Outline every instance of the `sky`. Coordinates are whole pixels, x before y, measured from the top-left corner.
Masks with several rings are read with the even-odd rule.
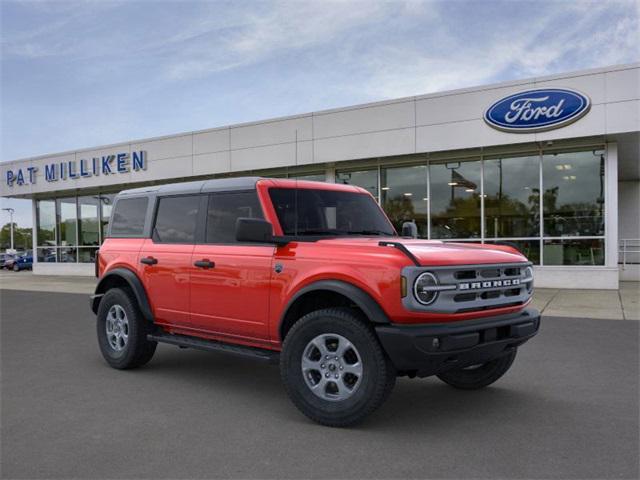
[[[69,150],[362,103],[640,60],[640,0],[612,1],[456,1],[162,1],[48,1],[2,0],[0,4],[1,28],[0,97],[0,162]],[[22,201],[2,199],[3,206],[16,207],[20,224],[31,224],[31,213]],[[0,212],[0,225],[9,221],[6,212]]]

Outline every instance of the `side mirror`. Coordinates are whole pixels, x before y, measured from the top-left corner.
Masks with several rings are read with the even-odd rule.
[[[418,237],[418,233],[417,226],[414,222],[404,222],[402,226],[401,236],[404,237],[416,238]]]
[[[261,243],[277,243],[273,235],[272,225],[267,220],[252,218],[241,218],[236,219],[236,239],[238,242]]]

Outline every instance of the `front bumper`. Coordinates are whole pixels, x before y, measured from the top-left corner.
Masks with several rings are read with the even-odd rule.
[[[382,325],[376,327],[376,332],[383,347],[400,374],[407,374],[425,377],[453,369],[483,363],[508,353],[534,336],[539,331],[540,317],[538,310],[528,308],[518,313],[452,323],[414,326]]]

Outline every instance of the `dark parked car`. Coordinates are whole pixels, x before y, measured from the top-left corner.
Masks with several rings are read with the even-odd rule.
[[[16,258],[11,268],[16,272],[27,269],[29,270],[32,269],[33,261],[33,256],[31,252],[27,252],[22,255]]]
[[[5,269],[11,269],[16,258],[16,254],[6,253],[4,254],[0,254],[0,268]]]

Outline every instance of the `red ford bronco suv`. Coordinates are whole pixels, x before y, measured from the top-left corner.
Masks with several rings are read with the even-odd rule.
[[[419,240],[399,236],[373,197],[366,190],[353,186],[303,181],[254,178],[235,178],[146,187],[122,192],[116,198],[108,233],[95,263],[100,280],[89,304],[97,317],[98,344],[107,363],[118,370],[142,366],[151,360],[159,341],[181,347],[227,352],[279,364],[284,385],[293,403],[309,418],[329,426],[346,426],[358,422],[383,403],[392,390],[397,376],[422,377],[434,375],[457,389],[480,389],[498,380],[512,366],[518,347],[538,333],[539,313],[529,307],[533,290],[532,264],[513,247]]]

